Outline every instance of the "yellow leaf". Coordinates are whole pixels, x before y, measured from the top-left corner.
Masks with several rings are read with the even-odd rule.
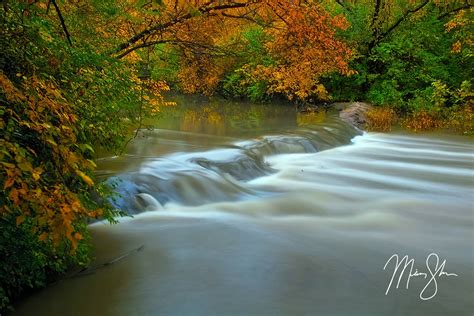
[[[92,168],[96,168],[97,166],[95,162],[91,160],[87,159],[87,161],[90,165]]]
[[[25,219],[25,215],[21,215],[17,217],[16,220],[16,225],[18,226],[25,221],[26,217]]]
[[[15,168],[15,165],[10,163],[5,162],[1,162],[1,165],[2,163],[5,167],[10,168]]]
[[[32,172],[32,176],[35,181],[38,181],[40,178],[40,176],[43,170],[40,168],[35,168]]]
[[[46,143],[47,142],[53,146],[57,147],[58,146],[56,142],[51,138],[47,138],[49,139],[46,139]]]
[[[81,171],[80,170],[76,170],[76,173],[81,177],[83,181],[87,183],[89,186],[93,186],[94,184],[93,180],[88,176]]]

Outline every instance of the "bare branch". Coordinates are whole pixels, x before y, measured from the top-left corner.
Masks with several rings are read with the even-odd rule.
[[[51,2],[53,5],[60,21],[61,25],[65,35],[68,42],[71,47],[73,46],[70,37],[70,35],[67,28],[63,17],[58,5],[57,4],[55,0],[51,0]]]

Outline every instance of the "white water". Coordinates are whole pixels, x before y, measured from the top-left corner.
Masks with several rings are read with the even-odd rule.
[[[226,173],[225,162],[235,163],[236,148],[208,154],[193,154],[191,158],[202,157],[223,168],[193,167],[189,154],[169,156],[165,159],[146,161],[128,178],[133,185],[141,184],[142,193],[165,204],[152,211],[154,204],[142,201],[148,211],[114,226],[98,223],[90,226],[97,250],[97,263],[105,262],[141,245],[144,249],[91,275],[64,281],[37,294],[20,305],[15,315],[365,315],[472,315],[474,308],[474,272],[473,149],[471,139],[462,137],[368,134],[355,137],[352,144],[314,153],[263,155],[268,171],[258,178],[239,180]],[[386,261],[395,253],[415,258],[415,268],[426,273],[425,261],[428,254],[437,253],[442,260],[446,259],[445,271],[459,275],[437,277],[437,295],[430,300],[422,301],[418,296],[427,282],[423,277],[413,277],[405,290],[406,276],[397,291],[394,287],[385,295],[393,269],[383,271]],[[175,190],[166,199],[155,190]],[[241,147],[247,143],[237,143]]]

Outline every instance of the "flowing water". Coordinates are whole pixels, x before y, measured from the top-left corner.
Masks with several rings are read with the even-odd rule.
[[[363,134],[339,120],[336,113],[298,114],[289,106],[236,104],[218,100],[184,99],[183,105],[153,122],[154,128],[144,129],[129,146],[125,155],[98,159],[99,175],[114,183],[122,196],[115,204],[135,216],[113,226],[98,222],[90,226],[96,249],[96,264],[107,262],[143,245],[142,249],[88,275],[62,281],[25,300],[13,315],[404,315],[474,315],[474,271],[473,150],[471,138],[445,135]],[[394,253],[414,259],[412,274],[427,273],[427,277],[414,274],[407,288],[408,266],[397,290],[398,273],[386,294],[394,270],[395,260],[386,263]],[[436,257],[430,253],[440,256],[439,268],[446,259],[443,271],[457,275],[446,275],[436,268]],[[428,268],[434,271],[436,284],[432,280]]]

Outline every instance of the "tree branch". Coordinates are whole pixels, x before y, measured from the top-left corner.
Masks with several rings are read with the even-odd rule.
[[[412,9],[408,9],[403,16],[399,18],[396,22],[383,33],[380,36],[380,40],[387,36],[389,34],[396,28],[406,19],[408,18],[408,16],[419,11],[429,3],[429,0],[424,0],[420,5]]]
[[[267,23],[263,23],[254,18],[248,16],[248,14],[238,15],[229,14],[224,12],[220,14],[222,15],[222,16],[234,19],[243,19],[251,22],[264,27],[268,27],[270,25]]]
[[[351,8],[347,6],[346,5],[343,0],[336,0],[334,1],[338,4],[344,9],[348,11],[351,11]]]
[[[373,39],[369,44],[369,52],[379,43],[387,36],[392,32],[405,20],[412,14],[413,14],[419,11],[427,5],[430,1],[431,0],[425,0],[417,6],[412,9],[409,9],[396,21],[384,32],[379,35],[374,34],[376,35]]]
[[[442,20],[443,19],[451,14],[452,14],[459,11],[468,9],[474,7],[474,5],[470,4],[466,4],[466,5],[459,7],[449,11],[442,14],[437,17],[438,20]]]
[[[71,47],[73,46],[70,37],[70,35],[67,28],[63,17],[58,5],[57,4],[55,0],[51,0],[51,2],[53,5],[60,21],[62,28],[65,34],[66,38],[68,42]]]
[[[116,263],[130,256],[135,253],[137,253],[144,249],[144,245],[142,245],[129,251],[125,253],[106,262],[84,269],[83,269],[68,276],[63,279],[70,279],[89,275],[93,274],[98,270],[107,267]],[[60,281],[55,282],[51,284],[51,285],[55,284]]]
[[[51,0],[48,0],[46,12],[47,16],[49,13],[51,2]]]
[[[213,55],[215,56],[236,55],[230,51],[201,43],[177,39],[169,39],[167,40],[159,40],[147,42],[137,45],[131,47],[117,56],[118,60],[126,56],[132,52],[138,49],[153,46],[159,44],[168,43],[173,44],[177,46],[182,48],[186,48],[194,52],[204,52],[202,51],[214,52]]]
[[[146,29],[140,32],[129,39],[125,42],[118,46],[118,47],[114,53],[118,53],[126,49],[145,37],[146,36],[165,29],[189,19],[195,16],[189,12],[181,16],[177,16],[176,18],[165,23],[156,25],[152,27]],[[225,4],[220,5],[208,6],[215,1],[210,1],[203,5],[199,9],[195,10],[201,14],[207,13],[211,11],[218,11],[235,8],[241,8],[249,5],[255,1],[237,2],[233,2]]]
[[[158,40],[156,41],[144,42],[144,43],[131,47],[126,50],[120,54],[116,56],[119,60],[120,59],[126,56],[137,49],[144,48],[159,44],[174,42],[176,40]]]
[[[374,11],[371,22],[371,27],[374,35],[375,34],[376,36],[375,31],[375,25],[379,17],[382,1],[383,0],[376,0],[374,7]]]

